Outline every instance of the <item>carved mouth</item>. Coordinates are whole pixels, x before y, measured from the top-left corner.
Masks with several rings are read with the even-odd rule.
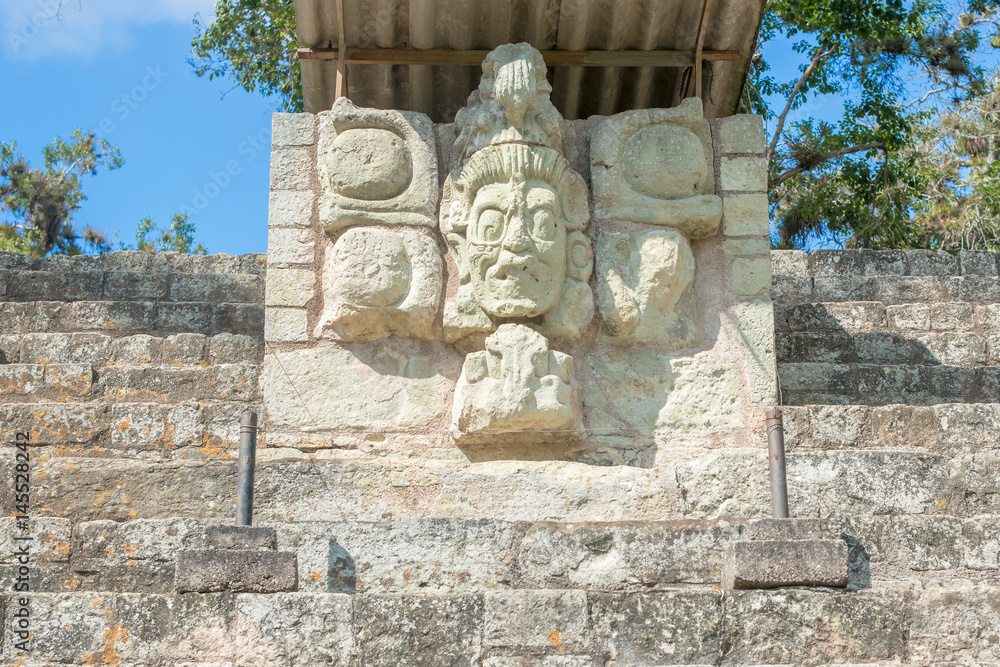
[[[515,256],[500,259],[494,267],[493,274],[493,278],[497,280],[507,280],[524,281],[529,279],[538,281],[542,270],[542,267],[535,256]]]

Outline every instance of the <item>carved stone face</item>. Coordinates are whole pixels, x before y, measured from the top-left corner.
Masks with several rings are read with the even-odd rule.
[[[546,313],[558,303],[566,274],[566,221],[562,213],[559,195],[548,183],[514,174],[508,183],[487,184],[479,189],[473,203],[467,234],[467,257],[472,285],[479,305],[490,315],[505,317],[533,317]]]

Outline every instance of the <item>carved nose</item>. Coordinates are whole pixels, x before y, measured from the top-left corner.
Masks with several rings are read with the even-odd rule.
[[[510,219],[503,243],[504,249],[514,253],[520,253],[529,250],[531,246],[531,241],[527,233],[525,226],[526,221],[524,217],[518,214],[514,214]]]

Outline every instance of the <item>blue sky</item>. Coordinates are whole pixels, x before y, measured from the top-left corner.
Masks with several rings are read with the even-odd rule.
[[[188,63],[195,13],[209,23],[215,0],[7,0],[0,9],[0,71],[16,102],[0,105],[0,141],[17,140],[20,149],[32,162],[41,165],[41,148],[57,136],[67,137],[77,127],[100,134],[119,147],[126,164],[121,169],[84,178],[84,191],[88,197],[74,218],[78,231],[88,225],[132,243],[139,220],[150,215],[159,226],[166,227],[173,212],[188,212],[197,229],[196,238],[213,253],[265,252],[271,113],[277,109],[278,101],[242,91],[226,80],[197,78]],[[817,100],[799,113],[834,119],[842,107],[837,99]],[[777,58],[767,53],[781,78],[792,78],[801,58]]]

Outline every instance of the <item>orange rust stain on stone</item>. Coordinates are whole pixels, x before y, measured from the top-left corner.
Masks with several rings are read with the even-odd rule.
[[[547,641],[561,652],[565,650],[561,633],[557,629],[553,629],[547,636]]]
[[[107,629],[103,634],[102,639],[103,643],[100,651],[88,653],[84,658],[83,664],[102,664],[117,665],[121,662],[121,657],[118,653],[118,644],[120,643],[123,647],[127,644],[129,637],[129,631],[123,627],[122,623],[118,623],[116,627]]]

